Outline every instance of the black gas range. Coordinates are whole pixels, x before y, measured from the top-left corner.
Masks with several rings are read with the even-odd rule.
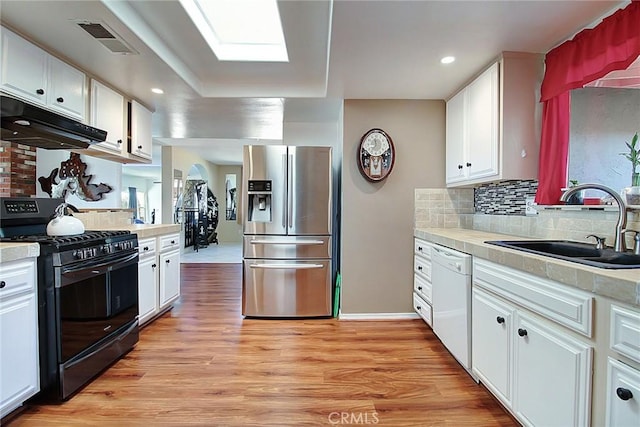
[[[46,226],[63,199],[28,198],[0,198],[0,241],[39,243],[40,255],[37,262],[38,278],[38,311],[41,397],[57,400],[66,400],[97,375],[131,349],[138,342],[138,267],[137,236],[125,230],[105,231],[91,231],[69,236],[47,236]]]

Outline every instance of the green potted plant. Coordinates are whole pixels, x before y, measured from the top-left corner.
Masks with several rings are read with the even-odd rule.
[[[632,205],[640,205],[640,172],[637,171],[637,168],[640,164],[640,145],[638,142],[639,136],[637,131],[630,142],[625,142],[629,152],[619,153],[631,162],[632,167],[631,186],[624,189],[624,191],[626,198],[627,204]]]

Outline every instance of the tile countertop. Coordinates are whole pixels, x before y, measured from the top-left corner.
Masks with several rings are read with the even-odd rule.
[[[40,253],[40,247],[38,243],[25,243],[3,242],[0,245],[0,262],[8,262],[31,257],[38,257]]]
[[[98,228],[101,230],[127,230],[138,235],[138,239],[155,237],[168,234],[179,233],[181,228],[180,224],[130,224],[126,225],[103,227]]]
[[[545,256],[538,255],[484,243],[488,240],[530,240],[522,237],[460,228],[426,228],[414,230],[414,236],[431,242],[436,243],[491,261],[559,282],[619,301],[640,307],[640,269],[623,269],[617,270],[597,268]]]

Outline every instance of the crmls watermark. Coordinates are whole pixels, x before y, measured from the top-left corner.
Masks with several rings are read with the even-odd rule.
[[[343,425],[358,424],[362,425],[373,424],[378,424],[379,422],[378,414],[375,412],[331,412],[328,417],[329,423],[333,425]]]

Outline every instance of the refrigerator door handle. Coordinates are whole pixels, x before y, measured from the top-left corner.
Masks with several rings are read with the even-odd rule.
[[[287,214],[288,218],[287,220],[287,224],[289,228],[293,228],[293,199],[295,196],[295,192],[293,186],[293,155],[289,154],[288,153],[287,175],[287,179],[289,187],[289,193],[287,198],[288,200],[288,205]]]
[[[251,240],[250,243],[253,244],[260,244],[283,245],[288,245],[292,244],[295,245],[320,245],[324,243],[322,240],[300,240],[296,241],[286,240]]]
[[[288,218],[287,209],[287,201],[290,195],[287,194],[287,183],[288,179],[284,179],[283,182],[283,213],[281,218],[282,220],[282,229],[286,231],[287,223],[287,216]],[[282,161],[283,171],[287,171],[288,162],[287,157],[289,156],[285,153],[282,157]]]
[[[249,265],[250,268],[259,269],[290,269],[294,270],[309,269],[314,269],[323,268],[323,264],[294,264],[286,263],[278,264],[275,263],[271,264],[253,264]]]

